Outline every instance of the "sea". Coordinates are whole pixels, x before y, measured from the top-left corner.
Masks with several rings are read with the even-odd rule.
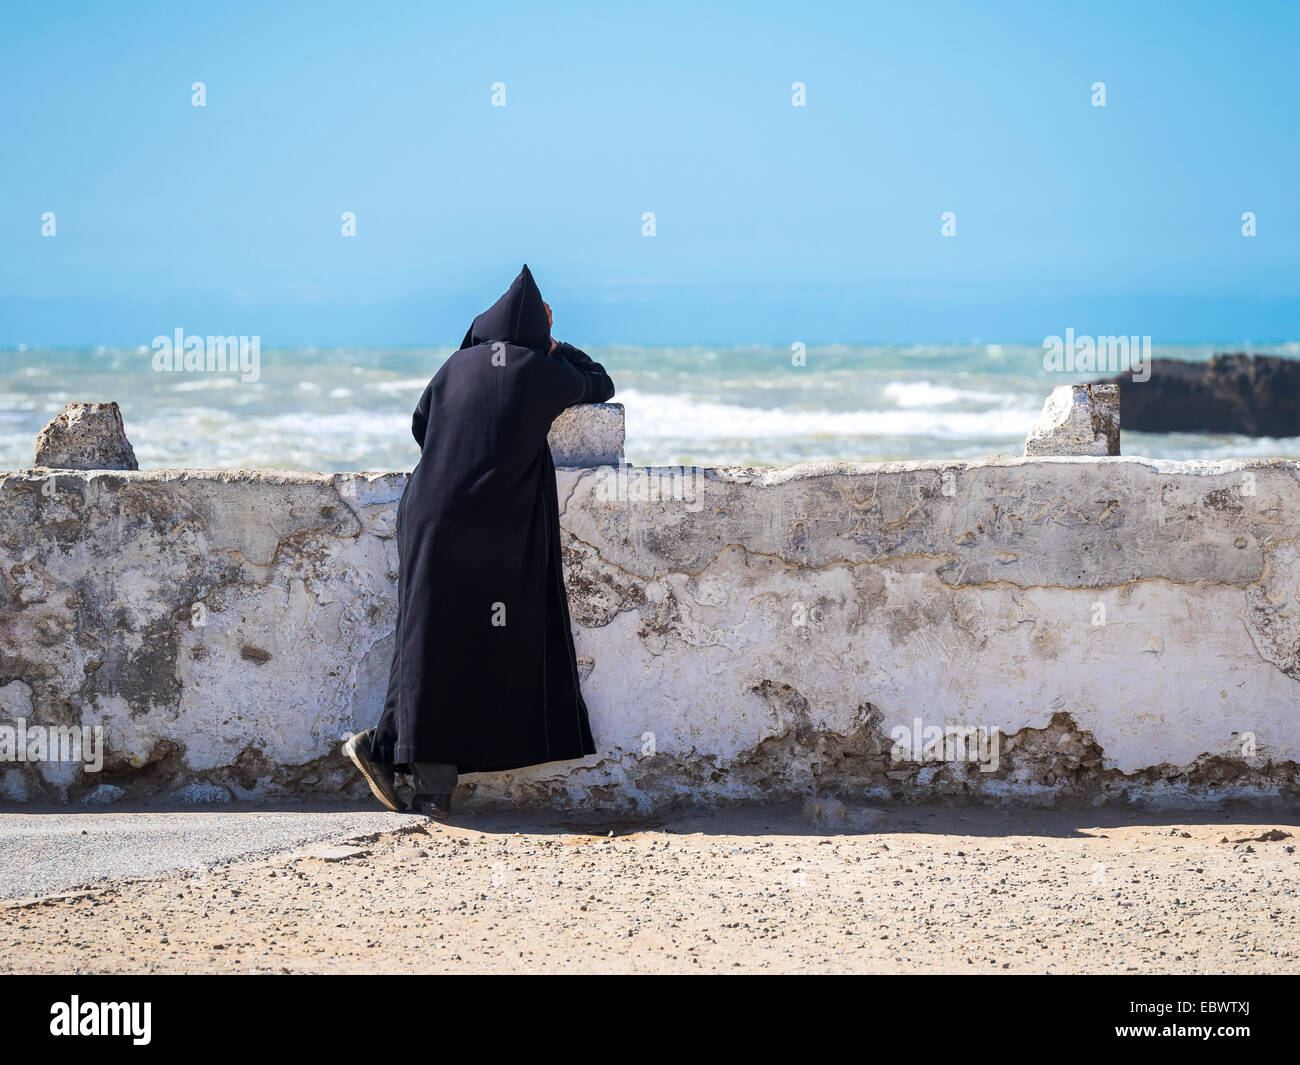
[[[810,346],[797,353],[787,346],[585,347],[612,375],[627,417],[626,459],[637,465],[778,466],[818,461],[867,462],[1016,455],[1053,386],[1105,376],[1045,371],[1043,345],[977,343],[968,345]],[[117,401],[141,468],[269,468],[312,471],[409,470],[419,456],[409,430],[411,413],[426,383],[453,349],[432,347],[286,348],[260,350],[256,372],[159,370],[151,347],[63,349],[17,348],[0,351],[0,469],[29,467],[38,431],[70,401]],[[1167,459],[1300,456],[1300,437],[1276,439],[1204,434],[1146,434],[1123,431],[1122,453]],[[1153,345],[1153,356],[1202,362],[1217,352],[1241,350],[1300,358],[1300,342],[1275,345]]]

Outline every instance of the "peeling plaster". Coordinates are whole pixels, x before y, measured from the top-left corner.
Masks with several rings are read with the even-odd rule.
[[[650,810],[681,803],[751,801],[821,792],[845,797],[1023,803],[1145,801],[1179,804],[1300,792],[1300,468],[1295,461],[1166,462],[1125,457],[694,470],[704,489],[699,505],[603,499],[600,468],[559,471],[564,557],[582,679],[600,752],[588,760],[465,778],[474,804],[531,803]],[[380,711],[392,647],[396,576],[395,514],[405,475],[222,471],[29,471],[0,473],[0,726],[19,715],[44,724],[104,723],[108,761],[99,775],[57,766],[0,765],[0,796],[12,801],[77,800],[109,782],[136,799],[203,783],[242,798],[367,793],[337,750],[341,736],[371,725]],[[890,732],[920,719],[928,725],[997,727],[1004,738],[1000,768],[892,760]]]

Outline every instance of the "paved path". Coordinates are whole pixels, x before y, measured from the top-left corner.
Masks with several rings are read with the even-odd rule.
[[[176,870],[197,870],[243,858],[289,851],[314,843],[391,830],[423,820],[415,815],[394,814],[378,808],[294,805],[279,806],[228,805],[160,811],[156,806],[95,812],[77,808],[0,808],[0,899],[57,893],[106,879],[136,879]]]

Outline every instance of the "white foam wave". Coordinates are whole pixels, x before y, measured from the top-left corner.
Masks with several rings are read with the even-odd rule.
[[[629,437],[646,438],[732,439],[806,436],[816,438],[859,436],[922,436],[943,439],[985,437],[1000,439],[1025,435],[1036,420],[1038,410],[1028,407],[994,411],[882,410],[841,411],[762,408],[746,407],[687,397],[629,391],[617,397],[626,403]]]
[[[937,385],[925,380],[917,381],[891,381],[880,390],[882,396],[893,401],[900,408],[913,409],[948,405],[960,402],[969,402],[987,404],[1003,404],[1010,398],[1007,394]]]

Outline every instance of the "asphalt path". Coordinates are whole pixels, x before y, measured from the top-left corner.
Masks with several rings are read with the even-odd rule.
[[[160,809],[156,806],[115,807],[111,812],[72,807],[0,807],[0,900],[64,893],[102,881],[142,879],[177,870],[206,870],[238,860],[289,851],[317,844],[345,843],[352,839],[422,823],[422,816],[387,812],[373,804],[351,806],[291,804],[280,805],[227,803],[219,806]]]

